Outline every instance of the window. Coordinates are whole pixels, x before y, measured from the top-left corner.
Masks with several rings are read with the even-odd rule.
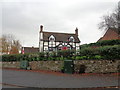
[[[73,36],[72,35],[69,39],[70,42],[74,42],[75,41]]]
[[[51,42],[54,42],[55,40],[55,38],[52,34],[49,38],[50,43]]]
[[[71,46],[69,45],[66,46],[68,47],[66,48],[71,49]]]
[[[55,49],[55,38],[52,34],[49,38],[49,51],[54,51]]]

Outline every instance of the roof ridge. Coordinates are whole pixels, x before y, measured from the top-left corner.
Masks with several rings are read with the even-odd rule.
[[[25,48],[40,48],[38,47],[22,47]]]
[[[75,33],[67,33],[55,32],[51,32],[43,31],[43,33],[52,33],[63,34],[74,34],[75,36]]]

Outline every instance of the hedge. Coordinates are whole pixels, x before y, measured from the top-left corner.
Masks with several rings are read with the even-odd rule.
[[[80,57],[78,58],[82,57],[83,59],[83,56],[86,56],[86,59],[120,59],[120,45],[115,45],[111,46],[103,46],[96,48],[89,47],[83,48],[79,51],[80,53]]]
[[[78,52],[80,53],[76,55],[75,51],[73,50],[65,50],[57,52],[47,52],[45,53],[41,52],[43,53],[27,54],[18,54],[6,55],[2,55],[2,61],[20,61],[22,60],[33,61],[54,60],[64,60],[68,59],[75,60],[85,60],[83,59],[90,60],[101,60],[99,59],[104,60],[104,59],[106,60],[108,59],[109,60],[113,59],[120,60],[120,45],[115,45],[111,46],[101,46],[96,48],[90,47],[80,48],[82,49]]]
[[[101,40],[103,41],[99,41],[95,43],[85,44],[81,45],[80,47],[82,48],[95,46],[97,47],[100,46],[109,46],[116,45],[120,45],[120,40]]]
[[[116,45],[112,46],[106,46],[98,48],[98,50],[100,54],[100,55],[104,57],[104,59],[120,59],[120,45]]]
[[[28,54],[16,54],[6,55],[2,55],[2,61],[19,61],[23,60],[32,61],[41,61],[45,60],[43,61],[48,60],[59,60],[72,59],[72,57],[74,54],[74,50],[62,50],[64,51],[54,52],[48,52],[42,53],[44,52],[31,54],[30,53]]]

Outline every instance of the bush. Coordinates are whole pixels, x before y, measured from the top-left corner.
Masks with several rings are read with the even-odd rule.
[[[102,56],[98,55],[95,55],[93,59],[97,59],[98,60],[102,59]]]
[[[75,51],[73,50],[61,50],[57,52],[58,57],[72,57],[75,53]]]
[[[80,51],[80,56],[93,56],[97,54],[98,54],[98,52],[96,48],[86,47],[87,48],[82,48]]]
[[[60,57],[60,60],[64,60],[64,58],[62,57]]]
[[[95,43],[85,44],[81,45],[80,48],[83,48],[95,46],[97,47],[102,46],[109,46],[116,45],[120,45],[120,40],[102,40],[104,41],[99,41]]]
[[[103,46],[96,48],[89,47],[83,48],[80,50],[80,56],[86,56],[88,60],[89,59],[120,59],[120,45],[115,45],[111,46]],[[80,58],[78,59],[82,59],[82,57],[77,57],[77,59]]]
[[[76,56],[75,60],[86,60],[90,58],[87,56]]]
[[[38,55],[39,59],[40,60],[44,60],[45,54],[44,52],[42,52],[38,53],[39,57]],[[47,55],[47,54],[46,53],[46,55]]]
[[[58,52],[45,53],[41,52],[43,53],[25,54],[18,54],[6,55],[2,55],[2,61],[22,61],[20,60],[34,61],[49,60],[67,60],[65,59],[76,60],[74,59],[79,60],[83,60],[98,59],[98,60],[101,59],[107,59],[112,60],[110,59],[115,59],[119,60],[120,58],[120,45],[115,45],[111,46],[101,46],[97,48],[88,47],[82,48],[81,48],[80,52],[79,50],[80,55],[75,55],[75,52],[73,51],[68,50],[60,51],[57,53]]]
[[[76,56],[75,60],[76,59],[77,60],[81,60],[81,56]]]
[[[21,54],[13,54],[11,55],[2,55],[2,61],[20,61],[23,57],[23,55]]]
[[[102,40],[104,41],[99,41],[95,44],[98,46],[99,46],[112,45],[120,45],[120,40]]]
[[[76,59],[76,56],[72,56],[71,59],[74,60]]]
[[[120,45],[116,45],[112,46],[107,46],[101,47],[98,49],[100,53],[100,55],[104,57],[104,59],[120,59]]]

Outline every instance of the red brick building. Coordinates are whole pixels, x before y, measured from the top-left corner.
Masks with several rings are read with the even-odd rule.
[[[33,47],[22,47],[21,52],[22,54],[29,53],[38,53],[39,52],[39,48]]]
[[[103,38],[102,36],[98,41],[107,40],[114,40],[119,39],[120,41],[120,33],[119,35],[117,29],[108,29],[104,35],[103,34]]]

